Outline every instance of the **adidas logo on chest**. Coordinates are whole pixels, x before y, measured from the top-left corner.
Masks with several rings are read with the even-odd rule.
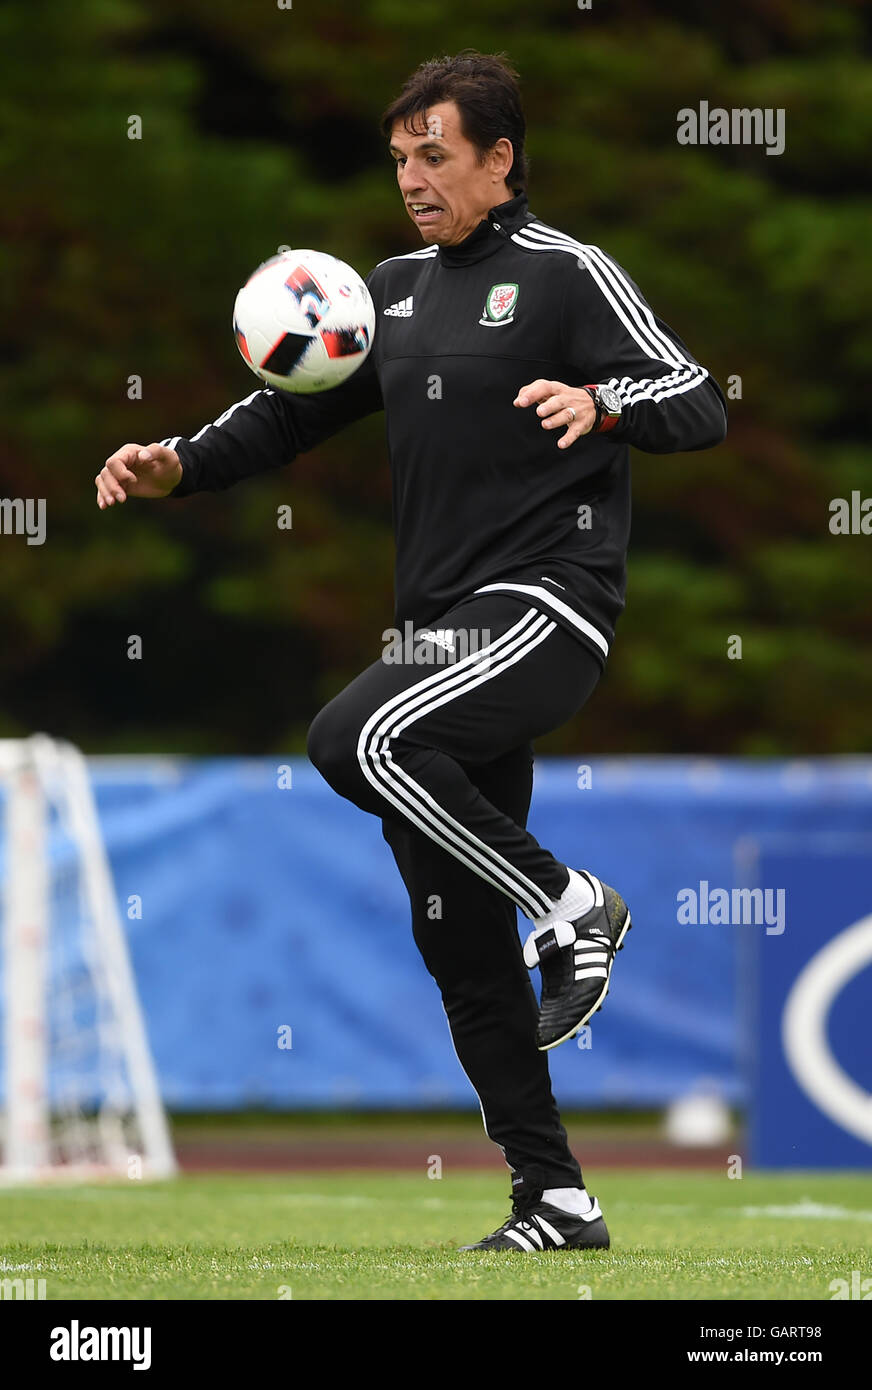
[[[385,316],[390,316],[402,318],[408,318],[412,316],[414,311],[413,306],[413,296],[411,295],[385,308],[383,312]]]

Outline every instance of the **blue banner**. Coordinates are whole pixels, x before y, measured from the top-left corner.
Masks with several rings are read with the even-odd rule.
[[[378,822],[335,794],[305,759],[90,759],[89,764],[163,1096],[173,1108],[471,1107],[478,1104],[453,1052],[439,995],[413,944],[407,896]],[[773,833],[842,835],[872,828],[872,760],[840,759],[802,763],[653,758],[580,761],[537,759],[530,830],[563,861],[595,872],[625,896],[635,919],[603,1012],[596,1016],[585,1047],[570,1042],[549,1055],[556,1096],[563,1107],[657,1107],[703,1084],[734,1104],[749,1100],[744,1010],[750,977],[743,973],[742,952],[755,942],[788,974],[811,950],[791,954],[803,928],[793,899],[802,897],[804,876],[793,873],[786,929],[779,934],[777,902],[748,922],[734,901],[737,847]],[[843,883],[832,896],[820,941],[868,910],[855,870],[850,904]],[[832,1044],[839,1056],[849,1046],[839,1033]]]

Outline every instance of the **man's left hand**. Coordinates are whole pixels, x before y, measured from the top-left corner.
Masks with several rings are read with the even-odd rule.
[[[596,419],[596,410],[588,391],[553,380],[537,379],[520,389],[513,403],[517,407],[526,407],[538,402],[537,409],[543,428],[552,429],[566,426],[566,433],[557,440],[558,447],[565,448],[592,429]]]

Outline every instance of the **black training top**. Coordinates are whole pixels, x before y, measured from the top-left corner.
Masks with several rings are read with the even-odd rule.
[[[226,488],[242,478],[286,464],[353,421],[384,408],[392,478],[395,543],[396,624],[434,625],[449,608],[476,591],[513,592],[556,619],[605,662],[624,599],[630,504],[629,444],[651,454],[700,449],[718,444],[726,432],[726,406],[722,390],[671,329],[655,316],[631,278],[608,255],[538,221],[521,192],[489,213],[462,243],[427,247],[380,262],[366,279],[379,318],[368,360],[343,385],[311,396],[259,389],[189,439],[166,439],[182,460],[183,479],[171,496]],[[618,391],[624,407],[620,424],[604,435],[588,434],[565,449],[557,447],[565,428],[544,429],[534,406],[513,406],[518,390],[539,377],[573,386],[605,383]]]

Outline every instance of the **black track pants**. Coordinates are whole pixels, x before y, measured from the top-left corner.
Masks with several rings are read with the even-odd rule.
[[[516,597],[490,594],[466,600],[386,654],[402,659],[378,659],[318,714],[309,730],[308,756],[332,787],[361,808],[378,815],[410,896],[414,936],[426,965],[439,986],[458,1058],[478,1095],[487,1133],[502,1149],[509,1165],[533,1185],[564,1186],[581,1183],[580,1170],[569,1150],[550,1087],[546,1055],[535,1048],[536,1001],[518,937],[515,905],[531,918],[544,915],[566,886],[567,869],[525,830],[532,785],[532,740],[561,725],[583,705],[599,679],[599,662],[556,622]]]

